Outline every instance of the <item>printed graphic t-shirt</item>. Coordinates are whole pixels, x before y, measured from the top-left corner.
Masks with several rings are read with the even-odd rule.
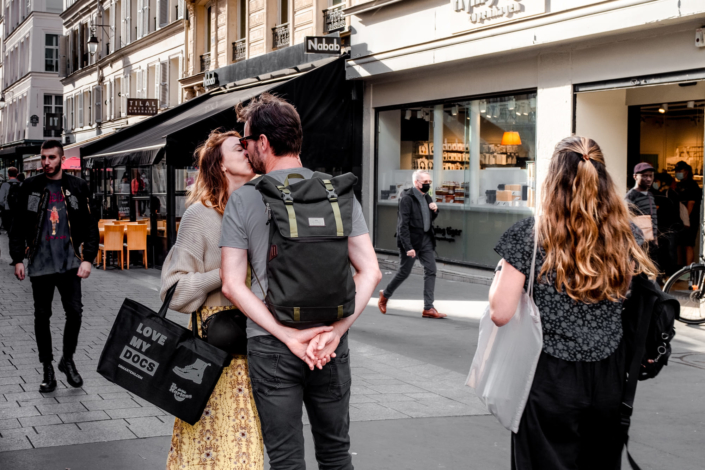
[[[230,195],[223,217],[220,247],[230,247],[248,250],[252,266],[262,286],[254,278],[251,283],[251,290],[259,298],[263,300],[268,287],[266,267],[269,244],[269,231],[264,203],[260,194],[253,186],[243,186]],[[349,237],[354,237],[368,233],[368,229],[364,218],[360,204],[355,197],[353,207],[353,216],[352,230]],[[283,183],[289,174],[296,173],[307,179],[313,175],[314,171],[304,168],[270,171],[269,176]],[[271,334],[248,318],[247,323],[247,338]]]
[[[80,261],[77,257],[71,244],[66,205],[61,188],[61,181],[48,181],[47,188],[49,200],[47,205],[37,251],[28,269],[28,275],[33,277],[65,272],[79,267]]]

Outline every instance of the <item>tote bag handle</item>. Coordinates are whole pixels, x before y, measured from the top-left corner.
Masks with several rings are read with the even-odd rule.
[[[535,272],[535,268],[537,252],[538,247],[539,229],[539,219],[537,215],[534,219],[534,244],[533,253],[530,271],[529,276],[529,282],[527,290],[527,294],[533,299],[533,292]]]
[[[158,317],[165,318],[167,312],[172,298],[175,292],[178,282],[178,281],[169,288],[166,294],[163,304],[158,312]],[[192,319],[192,332],[194,337],[199,338],[198,329],[198,321],[197,312],[195,311],[191,313]]]

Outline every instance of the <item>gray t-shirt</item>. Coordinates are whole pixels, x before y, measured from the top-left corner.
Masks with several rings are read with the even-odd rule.
[[[223,216],[220,247],[229,247],[243,249],[247,249],[253,269],[262,284],[261,289],[254,275],[251,284],[251,289],[256,296],[263,300],[268,287],[266,271],[267,255],[269,248],[269,228],[265,211],[265,206],[260,193],[252,186],[244,186],[231,194]],[[353,208],[353,219],[352,230],[349,236],[354,237],[368,233],[368,229],[364,218],[360,204],[355,198]],[[283,183],[289,174],[296,173],[307,179],[311,177],[314,172],[304,167],[273,171],[267,174]],[[261,336],[271,334],[248,318],[247,327],[247,337]]]
[[[67,209],[61,187],[61,180],[47,182],[47,187],[49,200],[46,210],[41,235],[37,249],[31,263],[28,267],[28,275],[32,277],[61,273],[78,268],[81,262],[75,254],[70,238],[69,224],[67,218]]]

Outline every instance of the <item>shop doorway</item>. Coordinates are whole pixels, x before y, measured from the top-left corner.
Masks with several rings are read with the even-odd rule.
[[[633,175],[634,167],[641,162],[650,163],[654,168],[661,193],[664,185],[672,186],[673,190],[687,207],[689,214],[685,217],[691,225],[665,231],[678,234],[671,240],[678,246],[677,253],[669,255],[659,265],[669,263],[671,271],[692,261],[697,261],[702,251],[703,169],[703,143],[705,136],[705,81],[688,81],[654,86],[627,87],[575,93],[575,133],[592,138],[601,146],[607,163],[607,167],[619,191],[624,194],[636,185]]]

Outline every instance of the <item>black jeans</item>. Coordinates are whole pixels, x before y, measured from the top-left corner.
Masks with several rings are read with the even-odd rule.
[[[416,255],[424,269],[424,309],[427,310],[434,307],[434,296],[436,276],[436,266],[435,255],[432,243],[428,240],[421,249],[416,251]],[[416,258],[409,257],[404,250],[400,248],[400,267],[396,274],[385,289],[383,293],[386,298],[391,298],[395,290],[407,279],[411,272]]]
[[[40,363],[53,361],[53,352],[50,325],[50,319],[52,315],[52,303],[54,295],[54,288],[58,289],[66,317],[63,340],[63,356],[72,357],[75,352],[81,325],[82,313],[81,292],[81,279],[77,275],[78,270],[74,269],[64,273],[30,277],[33,293],[35,312],[35,333]]]
[[[262,428],[263,437],[272,470],[305,470],[302,404],[305,404],[313,434],[317,461],[321,470],[352,470],[349,431],[349,409],[351,378],[347,332],[341,339],[334,359],[321,370],[311,371],[301,359],[293,355],[283,343],[273,336],[259,336],[248,339],[248,363],[253,392]]]
[[[529,397],[517,433],[511,437],[512,470],[616,470],[620,468],[623,445],[620,426],[620,408],[625,372],[625,347],[623,342],[614,353],[605,359],[593,362],[572,362],[559,359],[542,352],[538,363]]]

